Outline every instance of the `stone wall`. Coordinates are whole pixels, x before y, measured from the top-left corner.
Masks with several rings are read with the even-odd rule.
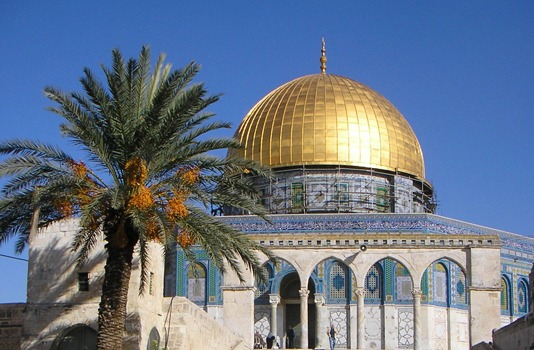
[[[80,268],[76,267],[76,253],[72,251],[72,240],[77,227],[77,221],[72,219],[58,222],[30,236],[28,258],[28,280],[27,299],[22,338],[22,349],[49,349],[56,338],[67,328],[77,324],[84,324],[96,330],[98,309],[105,256],[103,252],[103,246],[98,245],[89,256],[85,265]],[[88,291],[81,291],[78,282],[78,273],[88,273]]]
[[[164,308],[166,315],[163,338],[160,343],[160,347],[169,350],[219,349],[236,350],[247,350],[252,348],[252,344],[246,344],[242,338],[232,333],[226,328],[193,303],[183,297],[171,297],[164,300]]]
[[[22,331],[23,315],[25,304],[21,303],[15,303],[11,304],[0,304],[0,343],[3,349],[20,349],[21,345],[21,335]]]
[[[523,316],[512,323],[493,332],[493,350],[527,350],[534,349],[534,313]]]

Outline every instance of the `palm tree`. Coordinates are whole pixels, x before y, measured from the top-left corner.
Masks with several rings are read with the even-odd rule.
[[[200,69],[194,61],[181,69],[172,70],[161,55],[152,71],[150,61],[150,49],[143,47],[137,59],[124,60],[119,50],[112,50],[112,67],[101,66],[108,86],[103,85],[89,69],[85,68],[81,83],[84,93],[65,93],[52,87],[45,87],[45,95],[56,104],[48,109],[65,119],[60,131],[87,155],[81,162],[63,151],[39,142],[19,140],[0,142],[0,154],[5,156],[0,166],[0,177],[8,177],[0,197],[0,245],[15,237],[17,251],[21,252],[26,246],[33,222],[43,227],[68,217],[79,217],[79,229],[73,239],[73,248],[78,252],[78,261],[81,265],[100,238],[104,240],[107,257],[98,318],[98,349],[120,349],[122,345],[128,290],[134,252],[138,248],[141,265],[141,293],[146,283],[147,245],[152,240],[167,247],[178,244],[192,260],[191,244],[199,244],[222,271],[229,265],[243,281],[242,262],[254,271],[259,271],[258,251],[270,256],[269,251],[210,215],[206,209],[210,205],[229,205],[260,215],[264,214],[245,172],[265,176],[264,170],[242,159],[214,157],[206,152],[240,146],[234,139],[208,138],[206,133],[231,126],[227,123],[208,121],[214,115],[203,111],[219,99],[219,95],[208,95],[203,84],[193,84],[192,80]]]

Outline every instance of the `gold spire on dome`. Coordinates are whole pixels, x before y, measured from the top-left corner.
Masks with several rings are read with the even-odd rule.
[[[320,68],[322,73],[325,74],[326,72],[326,64],[327,60],[326,56],[325,41],[323,36],[322,41],[321,57],[320,60],[321,64]]]

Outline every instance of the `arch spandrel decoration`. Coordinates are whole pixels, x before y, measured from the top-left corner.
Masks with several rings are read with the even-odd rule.
[[[300,277],[298,273],[293,264],[282,258],[278,257],[274,259],[276,262],[273,267],[273,276],[270,291],[271,294],[276,294],[281,295],[281,285],[285,277],[291,274],[295,274],[298,278],[297,278],[300,282]]]
[[[439,259],[428,266],[421,280],[422,290],[422,302],[439,306],[454,307],[464,309],[467,307],[467,296],[468,284],[466,275],[461,267],[453,261],[446,259]]]

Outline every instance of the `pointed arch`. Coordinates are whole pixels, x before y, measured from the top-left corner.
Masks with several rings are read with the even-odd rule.
[[[467,293],[468,285],[467,276],[463,268],[454,260],[445,257],[441,257],[431,263],[426,269],[421,279],[421,289],[423,294],[422,301],[439,306],[454,307],[465,309],[468,303]]]
[[[269,304],[269,294],[271,293],[272,285],[274,277],[274,265],[272,261],[268,261],[262,265],[261,272],[263,276],[263,280],[256,276],[255,281],[255,303],[262,304]]]
[[[432,282],[433,280],[432,288],[433,300],[436,304],[446,306],[450,306],[450,300],[449,293],[450,295],[449,281],[450,279],[449,274],[449,270],[444,261],[439,261],[432,264]]]
[[[373,265],[368,270],[364,281],[365,301],[366,303],[377,304],[384,304],[384,273],[383,266],[378,262]]]
[[[508,316],[512,315],[511,300],[511,284],[508,276],[502,274],[501,279],[501,315],[505,315]]]
[[[518,313],[523,314],[525,314],[529,312],[529,301],[528,284],[525,278],[520,278],[518,282],[517,289],[517,299]]]
[[[351,275],[350,270],[345,263],[337,259],[329,259],[325,261],[327,274],[326,272],[325,286],[327,290],[328,300],[340,302],[340,301],[347,302],[349,301],[351,280]]]
[[[274,259],[276,263],[275,263],[273,267],[273,277],[270,289],[270,294],[280,294],[280,287],[282,282],[287,275],[294,273],[298,276],[298,273],[294,266],[288,261],[282,258],[278,257]]]
[[[396,260],[390,259],[386,259],[386,277],[388,273],[388,269],[392,270],[392,279],[393,297],[394,301],[402,303],[405,302],[410,304],[413,300],[413,280],[411,275],[408,269],[400,262]],[[389,267],[387,263],[393,264]]]
[[[160,348],[160,342],[161,338],[159,332],[156,327],[153,327],[150,332],[149,337],[147,344],[147,350],[158,349]]]
[[[192,262],[187,265],[186,272],[186,285],[187,283],[186,295],[189,300],[200,306],[205,306],[207,303],[207,268],[203,263],[199,262]]]

